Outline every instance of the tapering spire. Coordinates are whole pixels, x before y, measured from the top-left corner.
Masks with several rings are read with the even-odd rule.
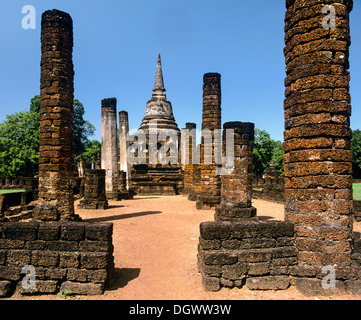
[[[156,72],[154,86],[153,92],[154,90],[153,96],[165,96],[165,93],[163,93],[167,90],[164,87],[163,74],[162,72],[161,57],[159,52],[158,59]]]

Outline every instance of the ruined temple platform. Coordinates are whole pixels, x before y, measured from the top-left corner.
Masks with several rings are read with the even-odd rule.
[[[109,210],[94,210],[76,209],[76,213],[80,215],[85,221],[102,222],[112,222],[114,227],[113,236],[115,271],[115,275],[111,290],[107,290],[103,295],[95,296],[68,296],[67,299],[84,300],[140,300],[144,299],[167,300],[180,299],[211,300],[251,300],[258,299],[267,300],[274,299],[299,300],[316,298],[303,296],[295,287],[279,291],[252,291],[245,286],[240,289],[231,289],[223,288],[217,292],[206,292],[202,287],[202,280],[197,268],[197,251],[200,223],[206,221],[213,221],[214,210],[197,210],[194,202],[189,201],[183,196],[167,196],[163,197],[155,196],[136,196],[134,200],[109,201]],[[283,204],[269,202],[262,200],[254,199],[252,205],[257,208],[258,216],[261,220],[283,220]],[[60,296],[24,296],[14,295],[10,299],[35,300],[44,299],[57,300],[64,299]],[[344,296],[316,297],[322,300],[339,299],[361,299],[361,296],[343,295]],[[355,222],[354,231],[361,232],[361,222]]]

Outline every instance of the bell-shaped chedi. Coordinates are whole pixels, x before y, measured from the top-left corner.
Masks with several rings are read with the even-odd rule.
[[[173,114],[172,105],[170,101],[168,101],[165,93],[166,89],[165,90],[164,84],[160,53],[159,52],[153,92],[152,97],[147,103],[145,113],[140,129],[145,131],[149,131],[149,121],[157,122],[157,128],[162,129],[173,129],[179,131],[178,125],[176,124],[175,119]]]
[[[173,114],[172,105],[166,98],[160,54],[159,53],[152,97],[147,103],[144,117],[140,126],[139,130],[130,137],[131,143],[130,150],[127,155],[129,164],[132,164],[130,186],[138,195],[170,195],[179,194],[183,188],[183,179],[181,171],[179,150],[181,133],[176,122]]]

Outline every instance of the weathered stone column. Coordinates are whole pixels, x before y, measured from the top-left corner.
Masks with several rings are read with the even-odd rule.
[[[116,105],[117,101],[116,98],[108,98],[102,100],[101,115],[101,137],[102,141],[101,154],[101,169],[104,169],[106,172],[106,193],[107,199],[118,200],[118,186],[117,181],[119,174],[118,160],[117,137],[117,120]]]
[[[199,143],[196,147],[196,151],[198,162],[193,159],[192,170],[192,179],[193,183],[191,191],[190,191],[188,196],[188,200],[192,201],[196,201],[198,197],[198,196],[201,192],[201,174],[200,153],[200,149],[201,145]]]
[[[128,186],[128,181],[130,178],[130,166],[127,161],[127,152],[130,143],[129,140],[127,142],[127,137],[129,133],[129,127],[128,112],[127,112],[123,110],[119,112],[119,163],[120,171],[124,171],[126,174],[126,178],[127,184]]]
[[[108,202],[106,198],[105,187],[105,170],[99,169],[86,169],[84,177],[84,199],[78,204],[78,208],[85,209],[101,209],[103,210],[108,208]]]
[[[285,119],[284,145],[285,157],[285,218],[294,223],[297,236],[296,244],[299,251],[300,267],[295,275],[304,275],[306,269],[307,275],[319,273],[321,267],[330,265],[338,268],[351,265],[352,237],[352,163],[350,147],[351,132],[349,118],[351,114],[349,87],[350,76],[348,71],[349,65],[348,61],[350,40],[349,13],[352,9],[353,0],[326,1],[310,0],[306,1],[296,0],[288,0],[285,22],[285,46],[284,50],[287,76],[285,80],[286,89],[284,105]],[[343,276],[340,272],[336,272],[336,278]],[[331,16],[335,12],[335,19]]]
[[[208,208],[217,206],[220,202],[221,177],[218,174],[216,170],[222,166],[216,162],[217,151],[215,145],[216,141],[215,130],[221,130],[221,75],[217,73],[206,73],[203,78],[203,99],[202,122],[202,136],[200,153],[201,169],[201,192],[198,196],[196,205],[197,209]]]
[[[253,168],[253,153],[254,127],[254,123],[232,122],[228,122],[223,125],[223,146],[222,144],[223,154],[232,158],[231,150],[227,150],[227,129],[231,135],[234,131],[233,138],[234,142],[233,151],[233,167],[229,168],[225,165],[221,179],[222,186],[221,189],[221,204],[216,208],[215,217],[215,221],[232,221],[252,218],[256,216],[256,208],[252,207],[252,190]]]
[[[56,10],[46,11],[42,14],[41,29],[41,87],[39,154],[39,203],[34,210],[34,218],[42,220],[71,220],[75,218],[74,211],[73,185],[74,175],[73,123],[73,88],[74,75],[72,58],[73,38],[73,23],[69,14]]]
[[[181,145],[186,149],[182,150],[182,154],[184,163],[184,194],[187,195],[193,191],[193,165],[194,157],[196,150],[196,123],[186,123],[184,142],[185,143]]]

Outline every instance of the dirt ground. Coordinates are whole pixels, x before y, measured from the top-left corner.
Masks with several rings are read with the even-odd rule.
[[[197,249],[199,233],[199,223],[206,221],[213,221],[214,210],[197,210],[194,202],[189,201],[183,196],[155,197],[137,197],[133,200],[124,200],[117,202],[109,202],[110,208],[106,210],[93,210],[75,209],[84,221],[105,222],[112,222],[114,227],[113,236],[115,271],[112,288],[100,296],[67,296],[66,299],[87,300],[277,300],[334,299],[361,300],[361,296],[348,295],[324,297],[305,297],[293,287],[283,291],[252,291],[244,287],[240,289],[233,289],[223,288],[218,292],[207,292],[202,289],[201,278],[197,270]],[[274,203],[261,200],[254,200],[253,204],[257,209],[257,214],[260,219],[270,219],[283,220],[284,210],[283,204]],[[29,297],[16,294],[9,299],[36,300],[50,300],[64,299],[60,295],[52,296],[35,296]],[[359,232],[361,228],[361,223],[354,223],[354,230]]]

